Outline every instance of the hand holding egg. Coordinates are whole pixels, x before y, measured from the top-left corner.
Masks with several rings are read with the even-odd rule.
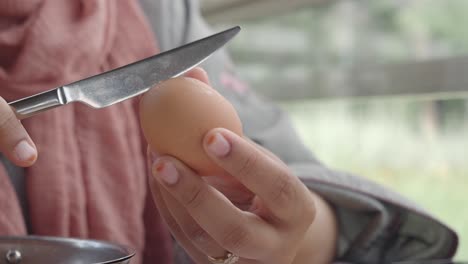
[[[208,263],[208,259],[229,259],[230,263],[286,264],[291,263],[330,263],[335,251],[333,238],[332,227],[334,222],[328,219],[331,211],[320,197],[311,194],[298,178],[293,175],[285,164],[271,154],[242,137],[242,129],[238,118],[231,105],[223,100],[206,84],[186,78],[178,78],[164,83],[143,97],[141,111],[143,128],[151,149],[161,155],[151,164],[153,177],[149,179],[152,195],[160,214],[165,220],[174,236],[196,263]],[[225,186],[231,189],[242,187],[250,192],[249,206],[243,209],[235,205],[231,197],[200,177],[222,173],[231,176],[232,181],[219,177],[220,181],[229,182]],[[178,91],[181,98],[169,94]],[[210,98],[210,102],[205,104],[201,99]],[[158,135],[165,139],[158,139]],[[235,180],[239,184],[232,184]],[[182,91],[181,86],[187,89]]]

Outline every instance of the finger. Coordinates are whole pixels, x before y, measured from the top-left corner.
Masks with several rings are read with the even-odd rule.
[[[283,163],[270,157],[247,141],[232,132],[228,130],[219,128],[209,131],[204,139],[204,147],[209,156],[221,167],[225,169],[228,173],[237,179],[249,189],[260,197],[262,201],[270,211],[276,219],[284,223],[296,224],[300,222],[307,222],[312,221],[315,214],[315,209],[313,205],[313,201],[306,187],[290,171]]]
[[[252,201],[256,194],[253,193],[233,177],[204,176],[203,180],[220,192],[225,196],[228,197],[231,202],[237,207],[244,211],[248,210],[252,203]]]
[[[169,209],[172,206],[166,202],[165,194],[170,195],[166,190],[165,192],[164,187],[158,185],[157,181],[151,178],[150,183],[153,196],[153,200],[154,200],[162,217],[168,225],[172,234],[190,256],[196,263],[207,263],[208,256],[216,257],[216,258],[224,256],[226,254],[226,250],[219,249],[215,252],[221,252],[219,253],[210,253],[211,251],[200,250],[200,246],[193,242],[194,240],[190,239],[182,229],[178,222],[175,219]],[[237,262],[240,264],[253,264],[258,262],[250,260],[243,258],[241,262]]]
[[[4,99],[0,97],[0,151],[11,161],[16,165],[24,167],[32,165],[37,158],[37,151],[35,145],[21,123],[16,117],[12,109]]]
[[[284,164],[284,166],[286,166],[283,162],[279,157],[275,155],[270,151],[261,145],[255,142],[249,138],[244,136],[242,138],[244,139],[253,146],[257,148],[265,154],[269,156],[269,157],[273,159],[280,164]]]
[[[253,259],[261,252],[266,252],[270,249],[274,248],[272,243],[278,243],[278,238],[273,227],[268,225],[260,218],[253,214],[242,211],[233,205],[230,201],[214,188],[210,186],[191,170],[175,159],[170,157],[160,157],[153,167],[153,173],[156,178],[173,197],[186,209],[188,213],[199,225],[204,230],[223,248],[238,255]]]
[[[207,258],[205,254],[201,251],[193,244],[191,240],[185,233],[180,226],[178,222],[174,216],[169,208],[174,207],[171,198],[165,198],[164,195],[169,196],[162,186],[160,187],[157,181],[151,176],[149,179],[150,188],[153,200],[158,208],[160,214],[168,226],[172,234],[189,255],[193,258],[192,259],[198,262],[205,262]],[[152,151],[148,145],[146,153],[148,158],[149,170],[151,172],[151,165],[161,155]],[[171,203],[166,202],[167,199]]]
[[[169,227],[170,231],[175,238],[178,242],[196,263],[205,263],[207,258],[205,254],[198,250],[184,233],[180,227],[177,222],[171,214],[167,206],[161,193],[161,189],[164,187],[160,187],[157,182],[153,177],[150,177],[149,182],[153,200],[155,203],[161,216]]]
[[[218,243],[217,244],[209,234],[199,226],[187,212],[187,211],[168,191],[163,188],[158,189],[158,194],[155,200],[162,200],[157,203],[162,205],[166,211],[170,213],[171,221],[175,221],[171,225],[176,225],[184,234],[185,238],[193,242],[196,247],[205,254],[211,256],[221,256],[225,252]],[[150,162],[149,164],[153,164],[160,155],[152,151],[148,145],[147,151],[147,155]],[[151,180],[157,184],[155,180],[152,177]]]
[[[196,222],[188,212],[186,208],[181,205],[165,188],[161,188],[160,191],[166,205],[169,211],[187,238],[201,251],[205,254],[211,256],[221,256],[225,254],[225,250]]]
[[[210,86],[212,86],[211,85],[208,74],[207,73],[204,69],[200,67],[197,67],[193,69],[184,74],[185,77],[193,78],[198,80]]]
[[[237,207],[243,210],[247,210],[250,206],[254,195],[251,191],[247,189],[239,182],[234,178],[222,178],[215,176],[204,176],[203,180],[215,188],[228,198]],[[152,163],[156,161],[159,156],[161,155],[151,150],[150,146],[147,146],[147,167],[151,169]]]

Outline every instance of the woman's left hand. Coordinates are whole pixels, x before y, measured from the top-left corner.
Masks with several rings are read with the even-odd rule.
[[[249,206],[242,208],[236,205],[225,195],[176,158],[167,156],[158,157],[152,166],[153,178],[149,179],[154,200],[175,237],[197,263],[230,263],[209,261],[207,256],[222,258],[230,252],[239,257],[238,264],[256,263],[281,264],[293,263],[307,235],[316,215],[315,198],[298,178],[293,175],[285,164],[271,154],[245,139],[227,130],[218,128],[211,131],[206,135],[203,144],[206,152],[212,160],[238,181],[250,194]]]

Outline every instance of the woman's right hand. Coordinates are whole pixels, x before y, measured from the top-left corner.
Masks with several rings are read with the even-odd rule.
[[[18,166],[25,167],[30,166],[37,160],[37,150],[35,145],[20,121],[18,120],[13,111],[6,101],[0,96],[0,151],[13,163]]]

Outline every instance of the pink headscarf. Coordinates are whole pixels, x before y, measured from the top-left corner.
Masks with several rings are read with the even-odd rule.
[[[145,160],[145,144],[141,136],[135,101],[127,101],[98,111],[79,104],[74,104],[49,111],[22,121],[37,146],[40,155],[36,164],[26,170],[26,186],[32,230],[36,235],[64,236],[97,239],[129,245],[137,250],[137,255],[131,263],[171,263],[170,237],[147,191],[147,170]],[[0,95],[8,101],[37,93],[147,57],[157,52],[156,44],[149,27],[136,1],[126,0],[78,0],[74,1],[52,0],[1,0],[0,5]],[[0,235],[24,235],[26,231],[20,207],[5,171],[0,167]]]

